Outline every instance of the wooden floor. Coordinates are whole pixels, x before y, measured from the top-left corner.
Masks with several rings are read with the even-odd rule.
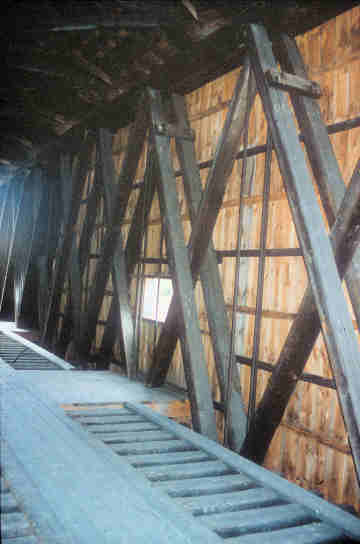
[[[13,509],[3,523],[8,536],[7,544],[35,544],[40,536],[41,542],[62,543],[176,543],[244,543],[291,542],[302,543],[339,542],[348,537],[360,542],[360,520],[307,492],[144,406],[144,402],[159,401],[179,401],[170,391],[152,391],[121,376],[102,378],[96,382],[104,397],[96,397],[97,402],[77,403],[75,386],[83,389],[84,399],[89,389],[88,373],[68,370],[48,372],[44,371],[15,370],[3,362],[0,366],[1,409],[1,470],[13,498],[5,499]],[[55,383],[59,378],[62,388],[72,376],[75,382],[65,411],[62,406],[63,400]],[[106,384],[108,379],[118,386],[117,407],[106,399]],[[21,526],[26,528],[27,534],[21,534]],[[47,381],[41,381],[41,375],[47,375]]]

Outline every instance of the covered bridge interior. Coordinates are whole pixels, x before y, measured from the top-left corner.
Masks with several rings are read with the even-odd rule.
[[[360,247],[360,7],[357,2],[246,2],[191,0],[78,2],[6,2],[0,24],[5,63],[0,88],[0,343],[2,507],[7,517],[3,530],[9,543],[66,542],[309,542],[360,541]],[[32,530],[24,529],[23,515],[33,520]]]

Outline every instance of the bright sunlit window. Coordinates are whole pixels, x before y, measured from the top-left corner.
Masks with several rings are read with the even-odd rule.
[[[171,279],[163,278],[145,278],[142,318],[163,322],[165,321],[168,310],[171,300],[173,291]]]

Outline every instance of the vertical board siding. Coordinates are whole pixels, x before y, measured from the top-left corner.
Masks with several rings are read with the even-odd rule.
[[[319,491],[329,500],[354,506],[360,512],[360,495],[336,391],[305,382],[299,382],[273,440],[265,462],[266,467],[279,472],[305,488]],[[325,123],[340,122],[360,115],[360,10],[359,6],[296,39],[311,77],[319,83],[323,92],[319,102]],[[276,362],[307,285],[306,271],[301,257],[266,257],[263,308],[260,339],[259,360],[272,364]],[[199,163],[212,159],[224,122],[240,69],[236,69],[186,96],[189,120],[195,133],[196,156]],[[299,248],[299,244],[275,155],[272,164],[267,249]],[[241,356],[252,357],[258,257],[241,259],[240,288],[236,319],[237,323],[236,352]],[[243,227],[242,249],[259,249],[265,154],[248,158]],[[240,159],[235,162],[213,235],[216,250],[234,250],[236,243],[242,164]],[[349,182],[360,153],[360,127],[330,136],[345,183]],[[212,391],[215,400],[221,401],[216,375],[211,342],[200,283],[195,292]],[[155,194],[148,220],[146,257],[159,257],[161,222],[158,198]],[[249,132],[249,147],[266,144],[267,128],[261,102],[257,95],[250,117]],[[332,380],[332,375],[323,338],[320,334],[304,371]],[[142,319],[139,352],[139,371],[145,373],[154,354],[154,322]],[[219,265],[229,320],[231,325],[234,286],[235,258],[224,257]],[[113,143],[115,169],[119,172],[125,154],[129,131],[129,127],[117,131]],[[170,383],[185,388],[185,381],[179,342],[167,378]],[[190,239],[191,227],[181,176],[177,176],[177,189],[185,239]],[[98,209],[97,224],[91,243],[91,254],[98,253],[104,233],[105,218],[102,204]],[[122,228],[125,243],[140,190],[133,188]],[[91,287],[97,259],[90,259],[83,276],[84,311],[86,310],[87,292]],[[244,401],[248,402],[250,386],[250,368],[244,364],[239,369]],[[100,314],[100,321],[106,321],[111,303],[112,283],[110,278]],[[269,371],[257,370],[257,403],[264,391],[269,377]],[[151,275],[168,275],[167,265],[145,264],[144,273]],[[146,145],[135,176],[138,182],[143,180],[146,162]],[[86,211],[86,201],[81,207],[77,229],[80,234]],[[134,308],[137,268],[131,282],[131,300]],[[100,347],[104,325],[99,323],[96,336],[96,347]],[[172,143],[174,171],[179,170],[179,163]],[[221,412],[217,412],[218,430],[222,433],[223,421]],[[203,186],[206,182],[208,167],[200,171]],[[117,343],[114,356],[121,358],[120,348]],[[90,174],[87,191],[91,189],[94,177]],[[64,291],[62,309],[69,294]],[[164,243],[162,256],[167,257]],[[244,144],[239,141],[239,152]]]

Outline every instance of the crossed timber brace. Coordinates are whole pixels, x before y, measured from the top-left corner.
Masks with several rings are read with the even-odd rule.
[[[58,254],[55,265],[55,270],[52,285],[51,293],[42,334],[42,341],[50,345],[54,340],[56,328],[57,324],[63,285],[68,271],[69,262],[74,242],[74,229],[78,216],[82,196],[88,171],[89,159],[93,145],[93,141],[92,136],[88,133],[83,142],[79,157],[79,161],[74,173],[74,179],[72,183],[72,189],[68,212],[67,211],[64,226],[64,237],[58,250]]]
[[[266,30],[261,25],[250,25],[249,32],[251,59],[258,87],[269,126],[302,251],[318,315],[318,322],[315,316],[315,312],[305,315],[303,310],[311,310],[312,298],[307,292],[307,301],[303,301],[301,308],[303,313],[293,325],[279,361],[288,360],[288,369],[277,372],[277,384],[286,382],[291,364],[288,356],[290,348],[295,358],[296,350],[301,350],[304,366],[321,326],[327,348],[348,433],[358,478],[360,473],[360,355],[358,343],[347,306],[330,241],[327,236],[301,146],[285,93],[269,85],[266,75],[269,69],[275,70],[277,66]],[[269,409],[269,396],[275,402],[279,395],[275,395],[274,383],[271,383],[261,402],[243,449],[244,454],[257,455],[254,450],[255,437],[273,414]],[[310,108],[312,99],[303,97],[293,100],[295,112],[301,111],[307,115],[302,128],[307,129],[311,124],[319,130],[320,124],[318,112]],[[325,147],[322,157],[320,150],[311,156],[316,159],[318,168],[325,168],[326,162],[325,152],[329,152],[329,144],[323,136],[320,141]],[[310,316],[316,333],[308,338],[302,335]],[[338,228],[343,229],[344,225],[339,226],[345,209],[341,209],[338,222],[333,227],[333,238]],[[331,174],[330,170],[323,170],[321,178],[324,184],[328,183]],[[351,212],[358,212],[358,195],[351,205]],[[288,63],[295,59],[296,52],[293,47],[288,56]],[[328,203],[334,195],[330,184],[327,185]],[[301,341],[309,343],[310,351],[302,345]],[[350,219],[349,229],[354,227],[354,219]],[[260,460],[267,448],[261,447]],[[348,197],[343,206],[349,206]],[[317,146],[319,142],[313,140],[313,145]],[[358,183],[358,177],[354,182],[355,188]],[[341,187],[341,183],[336,182],[337,188]],[[268,410],[266,416],[264,410],[265,405]],[[294,375],[295,383],[299,373]],[[265,443],[268,444],[268,432]],[[308,133],[315,135],[309,129]]]
[[[89,301],[87,317],[83,320],[81,334],[78,345],[82,356],[87,356],[90,351],[93,339],[95,336],[97,323],[107,283],[112,269],[113,269],[116,282],[116,294],[119,298],[119,307],[127,371],[129,377],[134,377],[136,372],[135,349],[135,340],[133,320],[128,304],[128,296],[125,261],[121,239],[121,226],[126,210],[141,153],[143,148],[147,127],[145,110],[141,107],[130,132],[127,150],[117,184],[114,184],[114,173],[110,146],[107,136],[103,133],[103,150],[102,163],[105,188],[107,204],[108,227],[101,249],[101,255],[95,271],[95,275]]]
[[[201,186],[192,143],[183,139],[177,141],[177,149],[184,177],[184,186],[193,225],[189,246],[192,281],[195,283],[200,272],[204,291],[204,295],[213,343],[217,374],[223,399],[225,395],[225,384],[230,348],[230,334],[216,260],[211,244],[212,234],[223,199],[228,179],[233,167],[241,135],[243,131],[248,93],[250,107],[255,97],[254,85],[247,58],[237,83],[222,134],[218,143],[215,159],[210,170],[205,191],[201,198]],[[155,350],[156,356],[149,371],[147,380],[150,385],[159,385],[164,382],[175,349],[178,336],[181,336],[181,325],[177,320],[177,301],[174,295]],[[233,413],[230,443],[233,448],[239,450],[244,438],[246,425],[246,418],[239,387],[236,383],[231,408]],[[185,118],[185,109],[179,97],[174,100],[175,111],[179,121]]]

